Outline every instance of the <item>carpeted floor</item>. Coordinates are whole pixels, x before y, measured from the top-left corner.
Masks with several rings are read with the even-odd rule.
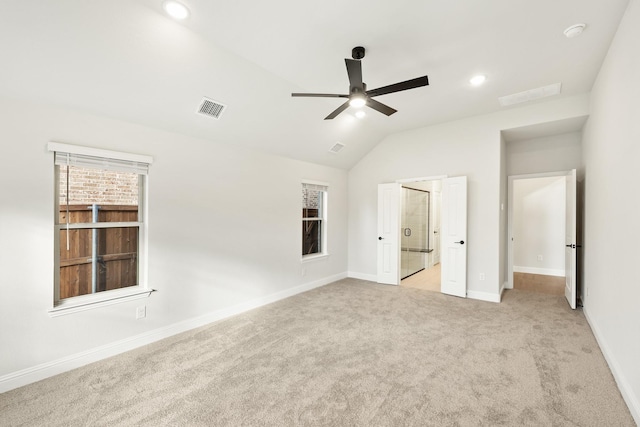
[[[501,304],[464,299],[408,288],[379,285],[354,279],[346,279],[295,297],[0,395],[0,424],[38,426],[114,425],[289,426],[298,425],[333,426],[635,426],[581,311],[571,311],[562,297],[515,290],[507,291]]]

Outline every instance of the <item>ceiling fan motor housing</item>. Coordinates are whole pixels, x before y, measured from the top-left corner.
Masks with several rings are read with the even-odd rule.
[[[350,87],[350,94],[352,95],[358,93],[365,94],[367,89],[366,88],[366,83],[362,83],[362,87],[356,87],[358,86]]]
[[[358,60],[364,58],[365,54],[365,48],[361,46],[357,46],[352,49],[352,58]]]

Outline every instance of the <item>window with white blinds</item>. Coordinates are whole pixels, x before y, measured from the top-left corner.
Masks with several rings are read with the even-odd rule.
[[[60,152],[55,151],[55,165],[62,166],[69,166],[106,170],[118,172],[128,172],[143,175],[148,175],[149,163],[145,163],[127,160],[103,158],[79,154]]]
[[[302,182],[302,257],[307,257],[321,255],[327,253],[326,246],[326,235],[327,223],[326,219],[328,186],[325,184],[306,182]]]
[[[55,227],[57,235],[55,253],[55,294],[54,307],[84,301],[88,303],[101,302],[107,299],[120,298],[124,295],[146,290],[145,270],[140,266],[146,265],[146,190],[151,157],[137,154],[124,153],[50,142],[48,149],[54,152],[55,185]]]

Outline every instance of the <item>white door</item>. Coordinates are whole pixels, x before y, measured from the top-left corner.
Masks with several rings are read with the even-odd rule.
[[[566,215],[565,248],[565,275],[566,279],[565,286],[565,296],[568,301],[571,308],[576,310],[576,255],[577,251],[576,246],[576,202],[577,198],[576,185],[576,170],[574,169],[567,174],[566,179]]]
[[[467,176],[461,177],[447,178],[442,180],[442,205],[441,228],[441,292],[447,294],[466,298],[467,218]]]
[[[400,279],[399,263],[400,255],[399,245],[400,237],[400,207],[401,185],[397,183],[391,183],[387,184],[379,184],[378,189],[378,216],[377,271],[377,282],[384,284],[399,285]]]
[[[441,224],[441,191],[434,191],[433,200],[433,213],[432,217],[433,225],[433,231],[431,248],[433,249],[432,256],[433,261],[432,265],[440,264],[440,246]]]

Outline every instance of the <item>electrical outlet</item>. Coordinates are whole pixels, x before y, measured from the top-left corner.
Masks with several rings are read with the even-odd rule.
[[[303,268],[301,270],[301,275],[303,278],[306,274],[306,270],[307,269]]]
[[[485,273],[480,273],[479,275],[479,279],[480,281],[484,281],[485,279]]]
[[[144,306],[141,306],[137,307],[136,312],[136,319],[146,318],[146,306],[142,305]]]
[[[538,255],[537,258],[538,261],[543,261],[543,255]]]

